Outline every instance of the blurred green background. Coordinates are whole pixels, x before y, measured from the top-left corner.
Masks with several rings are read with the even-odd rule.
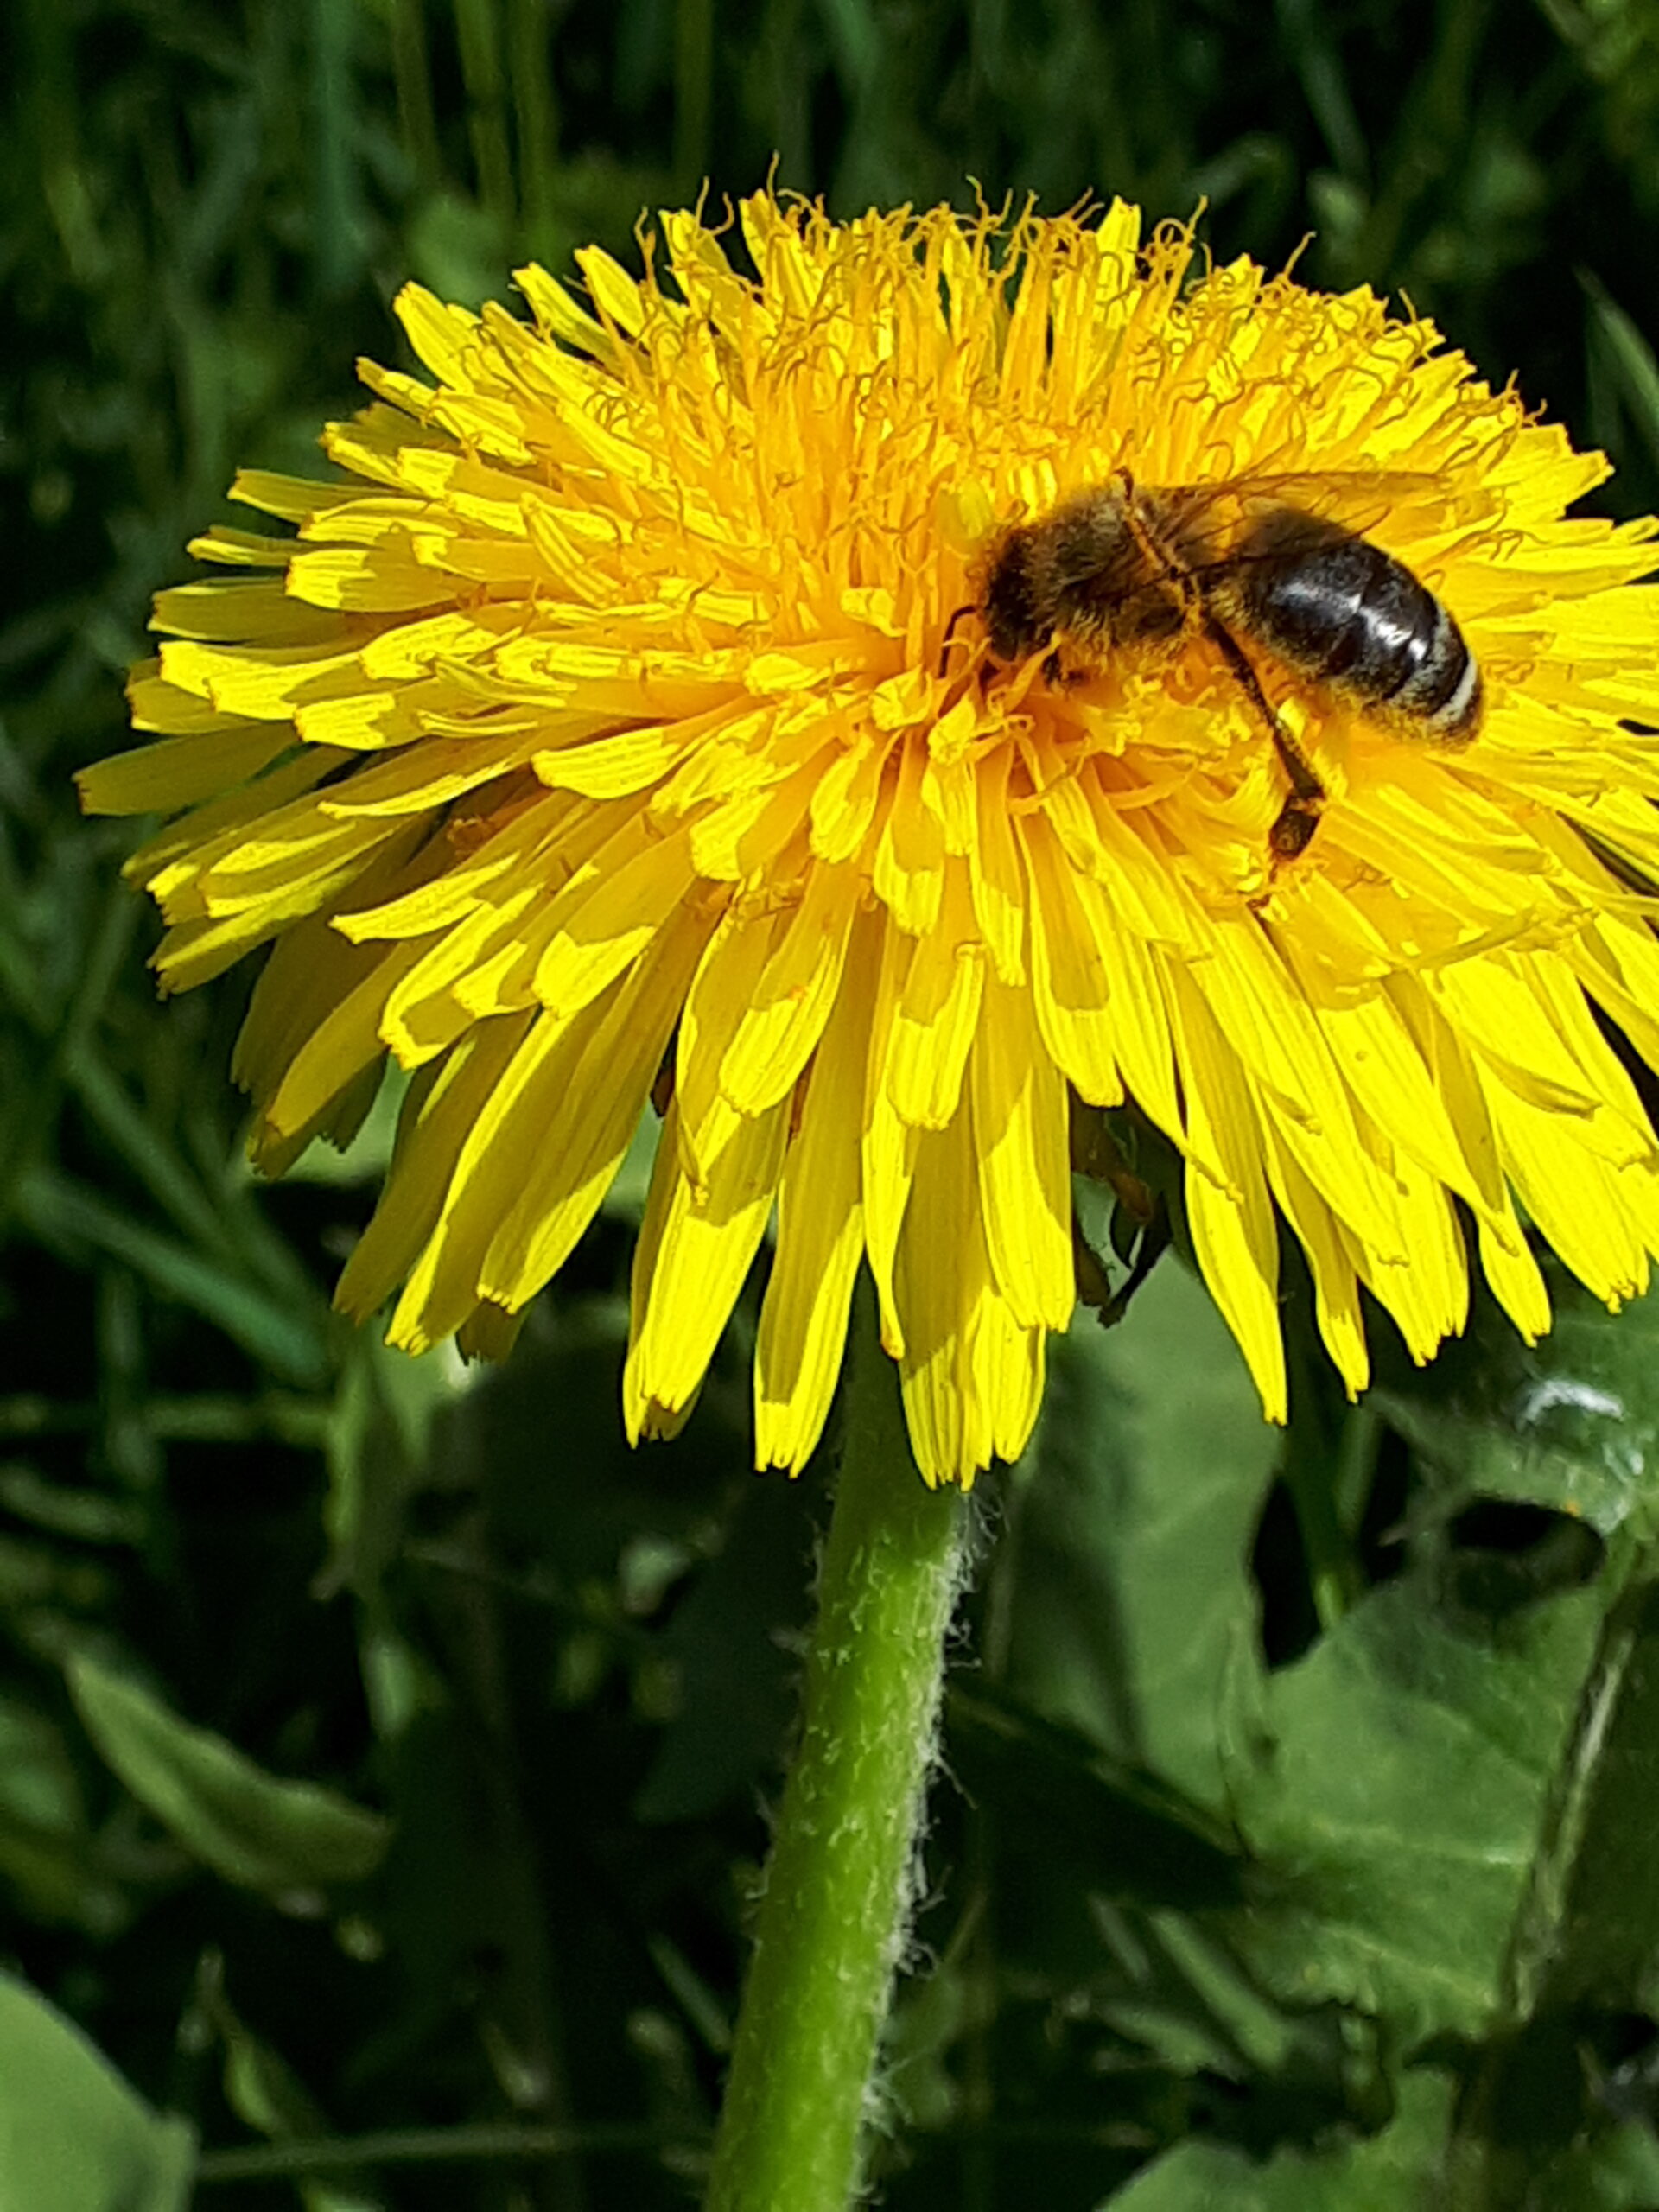
[[[1274,264],[1402,296],[1618,464],[1609,512],[1659,501],[1659,14],[1647,0],[13,0],[0,19],[0,468],[8,577],[0,623],[0,2212],[672,2208],[694,2201],[788,1720],[822,1485],[747,1474],[747,1300],[687,1436],[633,1456],[620,1444],[615,1388],[639,1173],[631,1172],[503,1373],[397,1359],[328,1315],[328,1286],[370,1208],[388,1122],[268,1191],[248,1179],[226,1071],[246,976],[158,1008],[143,964],[156,925],[116,877],[130,828],[76,819],[71,772],[123,741],[122,675],[238,463],[307,469],[321,420],[353,406],[353,356],[404,359],[386,302],[406,276],[470,303],[593,238],[627,258],[641,210],[778,180],[850,214],[870,203],[1125,195]],[[1583,1307],[1535,1358],[1489,1318],[1427,1380],[1398,1372],[1358,1410],[1342,1406],[1313,1351],[1305,1287],[1288,1294],[1298,1384],[1288,1438],[1265,1430],[1214,1315],[1171,1261],[1115,1336],[1083,1323],[1058,1358],[1052,1418],[1020,1471],[987,1484],[987,1543],[930,1840],[931,1902],[887,2057],[881,2184],[894,2208],[1089,2208],[1659,2205],[1650,1549],[1659,1457],[1655,1316]]]

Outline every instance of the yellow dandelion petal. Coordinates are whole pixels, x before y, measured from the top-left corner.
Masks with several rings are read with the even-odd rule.
[[[391,1174],[380,1204],[346,1262],[336,1291],[336,1303],[359,1320],[371,1315],[419,1268],[423,1287],[435,1280],[437,1264],[451,1240],[443,1218],[463,1146],[514,1059],[533,1017],[527,1015],[475,1024],[442,1059],[429,1062],[413,1075],[403,1100]],[[422,1295],[418,1290],[410,1305],[418,1314]]]
[[[1276,1228],[1265,1168],[1268,1140],[1244,1067],[1232,1053],[1198,985],[1185,970],[1173,970],[1169,1008],[1187,1091],[1189,1124],[1198,1141],[1218,1162],[1222,1180],[1215,1181],[1190,1160],[1186,1179],[1186,1198],[1195,1249],[1223,1313],[1238,1340],[1271,1420],[1287,1417],[1287,1388],[1278,1307],[1279,1258]]]
[[[1410,1160],[1396,1156],[1397,1202],[1410,1256],[1409,1264],[1380,1264],[1344,1227],[1344,1237],[1362,1280],[1394,1320],[1408,1352],[1421,1364],[1429,1360],[1446,1337],[1459,1332],[1468,1318],[1469,1283],[1466,1248],[1458,1219],[1445,1187],[1427,1176]]]
[[[894,1296],[906,1318],[905,1347],[899,1363],[904,1402],[918,1465],[930,1480],[968,1483],[994,1457],[1022,1448],[1039,1402],[1044,1325],[1020,1324],[995,1283],[987,1243],[971,1116],[958,1116],[944,1130],[925,1133],[918,1141],[914,1177],[895,1261]],[[953,1254],[952,1268],[938,1265],[942,1249]]]
[[[798,1138],[787,1146],[779,1187],[777,1249],[761,1309],[754,1372],[757,1463],[798,1471],[805,1465],[822,1433],[841,1366],[854,1285],[864,1249],[860,1141],[865,1073],[861,1042],[868,995],[874,988],[874,934],[868,925],[856,935],[848,955],[847,987],[838,996],[809,1075]]]
[[[181,734],[157,744],[136,747],[83,771],[80,782],[83,803],[88,812],[115,814],[144,813],[182,803],[197,804],[259,775],[291,742],[286,732],[273,733],[269,724],[237,725],[227,717],[211,716],[211,727],[187,738]]]
[[[624,1404],[631,1435],[640,1435],[659,1411],[671,1415],[690,1404],[763,1236],[773,1201],[789,1134],[786,1102],[754,1118],[739,1119],[728,1141],[696,1184],[687,1173],[677,1144],[677,1108],[670,1108],[633,1265],[632,1332],[624,1381]]]
[[[1607,469],[1368,290],[1329,298],[1242,261],[1220,269],[1120,203],[1094,219],[874,213],[850,224],[761,193],[723,238],[694,212],[669,213],[642,275],[590,251],[574,289],[533,267],[517,276],[533,321],[455,308],[411,285],[397,305],[424,375],[362,368],[370,402],[323,439],[341,483],[244,471],[232,495],[271,522],[194,541],[216,575],[158,597],[159,653],[130,683],[137,748],[83,775],[89,809],[175,817],[130,863],[168,923],[157,968],[178,988],[269,945],[235,1065],[256,1100],[255,1155],[279,1170],[314,1134],[350,1135],[388,1052],[412,1072],[385,1194],[339,1287],[353,1314],[392,1300],[395,1340],[501,1352],[597,1209],[651,1096],[667,1111],[635,1263],[625,1412],[632,1434],[670,1433],[688,1417],[721,1328],[776,1219],[754,1367],[757,1461],[800,1468],[828,1416],[857,1268],[869,1266],[923,1473],[958,1483],[1023,1446],[1040,1400],[1046,1339],[1073,1310],[1069,1123],[1078,1105],[1136,1113],[1181,1155],[1191,1243],[1275,1420],[1286,1413],[1281,1238],[1306,1253],[1324,1344],[1351,1391],[1367,1382],[1366,1295],[1421,1360],[1465,1320],[1473,1262],[1528,1338],[1550,1318],[1522,1214],[1602,1298],[1637,1295],[1659,1245],[1659,1147],[1627,1056],[1658,1065],[1659,602],[1654,525],[1567,514]]]
[[[991,981],[972,1058],[971,1128],[990,1274],[1014,1322],[1024,1328],[1065,1329],[1075,1301],[1065,1083],[1036,1031],[1028,995]]]
[[[845,996],[842,983],[851,931],[858,910],[858,883],[843,870],[820,866],[811,870],[799,903],[769,918],[767,956],[751,991],[739,1006],[717,1076],[721,1094],[739,1114],[758,1115],[791,1092],[819,1046],[832,1011]]]
[[[1351,1397],[1357,1397],[1370,1379],[1370,1362],[1360,1295],[1360,1275],[1340,1221],[1318,1193],[1281,1136],[1271,1127],[1267,1133],[1268,1175],[1274,1198],[1307,1257],[1314,1292],[1316,1319],[1324,1344]]]
[[[687,968],[697,942],[688,931],[664,947],[657,959],[640,963],[596,1013],[589,1008],[562,1044],[536,1153],[510,1205],[503,1211],[482,1262],[480,1281],[485,1294],[511,1312],[517,1310],[562,1266],[596,1211],[622,1162],[683,997]]]

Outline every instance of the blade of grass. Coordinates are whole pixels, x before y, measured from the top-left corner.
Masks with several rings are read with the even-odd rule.
[[[514,200],[496,0],[455,0],[455,18],[463,77],[469,105],[468,125],[480,203],[505,238],[513,222]]]
[[[1613,299],[1599,278],[1588,270],[1580,270],[1580,279],[1588,296],[1592,342],[1623,404],[1623,409],[1651,456],[1659,462],[1659,364],[1653,347],[1630,315]]]
[[[677,0],[676,20],[676,80],[674,165],[677,189],[688,201],[695,198],[709,171],[714,55],[714,0]]]
[[[550,0],[509,0],[508,20],[524,242],[532,251],[550,257],[555,249],[555,205],[558,162],[559,112],[550,63],[554,22]]]
[[[38,1239],[60,1253],[91,1249],[131,1268],[157,1293],[200,1313],[283,1379],[307,1385],[318,1383],[327,1373],[327,1360],[321,1329],[310,1319],[238,1280],[220,1267],[133,1221],[91,1188],[49,1170],[38,1169],[23,1182],[17,1197],[16,1216]]]
[[[311,0],[311,85],[315,130],[310,166],[314,214],[313,274],[318,291],[326,299],[347,290],[358,273],[361,226],[357,207],[352,139],[352,54],[355,14],[353,0]]]
[[[435,189],[442,178],[442,163],[433,100],[423,0],[385,0],[389,12],[394,82],[403,144],[421,188],[427,194]]]

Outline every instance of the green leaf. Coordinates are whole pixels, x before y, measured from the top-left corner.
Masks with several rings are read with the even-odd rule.
[[[159,2117],[146,2106],[77,2028],[25,1985],[0,1972],[0,2212],[186,2212],[195,2158],[194,2133],[182,2119]]]
[[[1624,1587],[1608,1610],[1620,1578],[1611,1567],[1599,1585],[1605,1618],[1576,1688],[1574,1710],[1543,1805],[1510,1963],[1511,2012],[1518,2021],[1545,2007],[1595,2003],[1618,2009],[1659,2005],[1659,1878],[1651,1847],[1652,1808],[1659,1780],[1659,1609],[1649,1537],[1659,1510],[1659,1297],[1647,1295],[1614,1317],[1552,1269],[1558,1317],[1550,1337],[1529,1348],[1487,1306],[1478,1312],[1470,1343],[1452,1348],[1423,1376],[1402,1376],[1372,1397],[1413,1443],[1431,1484],[1432,1517],[1444,1522],[1477,1499],[1494,1498],[1553,1508],[1563,1538],[1592,1529],[1609,1540]],[[1493,1674],[1544,1659],[1536,1640],[1545,1621],[1585,1620],[1585,1607],[1534,1603],[1517,1612]],[[1548,1661],[1530,1692],[1531,1712],[1541,1721],[1565,1690],[1575,1661],[1557,1673]],[[1432,1806],[1423,1808],[1429,1827],[1409,1821],[1421,1847],[1437,1826]],[[1510,1558],[1510,1580],[1522,1590],[1529,1568]],[[1452,1762],[1427,1754],[1434,1770],[1450,1775]]]
[[[1592,1589],[1532,1606],[1497,1632],[1439,1610],[1433,1576],[1421,1572],[1373,1592],[1300,1662],[1271,1677],[1264,1711],[1272,1752],[1235,1773],[1239,1823],[1262,1862],[1254,1908],[1237,1921],[1239,1946],[1281,1994],[1310,2003],[1332,1999],[1386,2015],[1408,2044],[1437,2031],[1482,2035],[1500,2015],[1506,1954],[1528,1885],[1549,1793],[1573,1729],[1579,1690],[1594,1652],[1604,1599]]]
[[[1604,2206],[1651,2205],[1659,2199],[1659,2145],[1644,2126],[1611,2126],[1614,2116],[1651,2103],[1640,2059],[1634,2078],[1599,2082],[1593,2101],[1580,2116],[1587,2036],[1596,2027],[1596,2012],[1615,2019],[1659,2009],[1659,1887],[1652,1841],[1659,1719],[1659,1585],[1647,1578],[1633,1580],[1607,1618],[1580,1699],[1575,1731],[1554,1791],[1507,1974],[1519,2031],[1494,2038],[1481,2056],[1461,2104],[1459,2160],[1484,2190],[1480,2203],[1538,2207],[1538,2212],[1596,2212]]]
[[[75,1487],[48,1478],[29,1465],[16,1463],[0,1465],[0,1508],[35,1526],[86,1545],[130,1545],[143,1540],[143,1513],[132,1501],[88,1487]]]
[[[1533,2175],[1525,2212],[1649,2212],[1659,2201],[1659,2140],[1649,2129],[1630,2120],[1590,2142],[1575,2141]]]
[[[1281,1433],[1266,1424],[1243,1362],[1207,1293],[1185,1268],[1166,1258],[1140,1291],[1120,1326],[1104,1331],[1085,1313],[1052,1345],[1049,1393],[1036,1446],[1022,1466],[1010,1516],[1019,1573],[1007,1678],[1010,1689],[1034,1710],[1077,1726],[1121,1759],[1159,1775],[1198,1802],[1224,1812],[1227,1796],[1220,1741],[1255,1682],[1256,1601],[1249,1567],[1255,1528],[1281,1446]]]
[[[0,1874],[35,1917],[48,1923],[69,1923],[106,1935],[125,1917],[121,1891],[99,1871],[73,1759],[57,1722],[22,1699],[0,1694]]]
[[[222,1962],[217,1954],[208,1954],[199,1968],[196,1995],[204,2019],[224,2045],[223,2086],[226,2102],[239,2119],[273,2142],[300,2142],[325,2138],[331,2133],[327,2117],[284,2057],[246,2025],[225,1993]],[[383,2200],[377,2195],[302,2177],[296,2182],[306,2212],[378,2212]]]
[[[1520,2007],[1587,2003],[1659,2014],[1659,1863],[1654,1852],[1654,1808],[1659,1802],[1659,1581],[1633,1582],[1608,1617],[1580,1702],[1577,1726],[1551,1810],[1514,1963]]]
[[[389,1823],[319,1786],[272,1777],[219,1736],[185,1722],[139,1684],[83,1653],[70,1659],[67,1674],[78,1713],[103,1757],[125,1785],[191,1854],[232,1883],[272,1894],[363,1880],[378,1868],[389,1840]]]
[[[1389,2126],[1371,2138],[1317,2152],[1283,2148],[1262,2165],[1236,2150],[1212,2145],[1185,2144],[1158,2160],[1109,2199],[1110,2212],[1420,2212],[1441,2198],[1430,2195],[1443,2153],[1454,2094],[1452,2078],[1440,2072],[1411,2071],[1401,2082],[1398,2110]]]
[[[1484,1299],[1467,1340],[1446,1347],[1429,1369],[1393,1378],[1367,1399],[1414,1445],[1438,1480],[1440,1511],[1451,1514],[1476,1497],[1536,1503],[1583,1520],[1605,1537],[1628,1526],[1638,1533],[1652,1529],[1659,1517],[1659,1295],[1649,1293],[1614,1316],[1551,1265],[1549,1272],[1556,1316],[1550,1334],[1529,1347]]]

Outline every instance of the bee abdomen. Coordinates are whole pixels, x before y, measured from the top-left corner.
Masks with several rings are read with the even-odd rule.
[[[1427,732],[1449,741],[1472,736],[1478,724],[1483,700],[1478,667],[1449,610],[1402,563],[1365,538],[1335,531],[1300,548],[1241,563],[1241,588],[1249,631],[1287,664],[1365,708],[1408,719]]]

